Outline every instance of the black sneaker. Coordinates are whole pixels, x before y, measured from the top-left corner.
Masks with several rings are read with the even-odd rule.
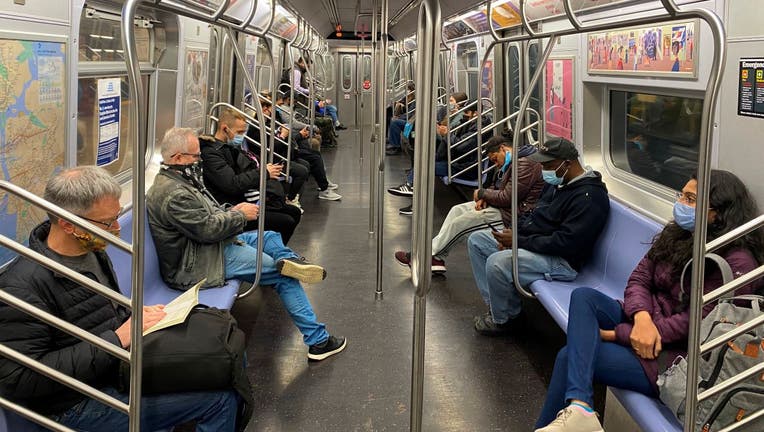
[[[474,328],[479,334],[489,336],[501,336],[509,334],[516,325],[516,319],[511,319],[505,323],[497,323],[493,321],[492,315],[488,314],[474,317]]]
[[[343,124],[341,123],[335,126],[336,131],[337,130],[345,130],[348,128]]]
[[[344,350],[347,344],[347,339],[343,337],[328,336],[330,337],[322,343],[313,345],[309,347],[309,350],[307,355],[310,360],[316,361],[320,361],[325,359]]]
[[[277,269],[282,275],[299,280],[304,283],[316,283],[325,279],[327,274],[325,269],[321,266],[309,263],[303,256],[298,258],[290,258],[278,260],[276,264]]]
[[[387,147],[386,150],[386,155],[397,155],[402,153],[402,149],[399,147]]]
[[[409,197],[413,197],[413,185],[406,183],[404,183],[398,186],[389,188],[388,187],[387,192],[396,196]]]
[[[413,204],[399,209],[399,214],[404,215],[413,215]]]

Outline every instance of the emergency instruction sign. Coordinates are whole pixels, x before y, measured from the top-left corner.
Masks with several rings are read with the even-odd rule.
[[[739,75],[738,115],[764,118],[764,58],[743,58],[740,60]]]
[[[98,80],[99,128],[96,164],[99,166],[107,165],[115,161],[119,155],[120,133],[121,82],[120,78],[107,78]]]

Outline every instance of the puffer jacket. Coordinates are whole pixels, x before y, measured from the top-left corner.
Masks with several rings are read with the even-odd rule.
[[[4,291],[49,313],[94,334],[115,345],[121,346],[115,330],[129,318],[128,310],[59,274],[20,256],[0,276],[0,285]],[[29,356],[46,365],[97,388],[116,385],[118,374],[118,359],[87,343],[5,304],[0,303],[0,343]],[[85,398],[80,393],[14,362],[0,356],[0,395],[46,415],[61,414]],[[55,260],[57,255],[51,253],[46,243],[50,228],[50,222],[44,222],[32,231],[29,242],[30,248]],[[118,292],[118,287],[111,263],[104,252],[96,252],[97,258],[109,280],[108,286]],[[84,272],[85,276],[95,280],[95,274]]]
[[[234,241],[236,234],[242,232],[247,222],[245,215],[238,211],[226,211],[219,207],[192,184],[175,171],[163,168],[156,177],[153,185],[147,193],[146,207],[151,231],[160,263],[160,272],[164,280],[170,287],[181,290],[187,290],[204,278],[208,278],[204,287],[221,286],[225,284],[224,258],[223,253],[224,247]]]
[[[512,211],[511,207],[512,185],[511,180],[513,166],[518,166],[518,201],[519,207],[518,212],[519,220],[521,220],[534,209],[540,197],[545,185],[541,174],[542,168],[540,164],[525,157],[535,152],[534,147],[525,145],[518,150],[518,161],[511,163],[506,171],[497,171],[495,176],[494,185],[488,189],[481,189],[478,196],[491,206],[500,209],[504,226],[511,226]]]

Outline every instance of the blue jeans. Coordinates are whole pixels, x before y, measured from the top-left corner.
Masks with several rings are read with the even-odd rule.
[[[522,308],[521,296],[514,286],[512,270],[512,250],[498,250],[498,243],[494,238],[490,230],[481,230],[471,234],[468,239],[468,252],[476,284],[484,300],[489,305],[493,321],[500,324],[518,316]],[[527,289],[530,283],[538,279],[572,281],[578,274],[562,257],[538,254],[524,249],[518,249],[518,259],[520,283]]]
[[[627,320],[620,303],[606,295],[592,288],[578,288],[571,293],[567,334],[567,346],[562,348],[556,359],[545,402],[539,418],[536,424],[536,428],[544,427],[555,419],[557,412],[567,406],[570,400],[577,399],[593,405],[593,380],[606,385],[631,390],[655,397],[654,389],[632,349],[615,343],[601,341],[599,330],[612,330],[618,324]]]
[[[406,120],[401,118],[393,118],[390,123],[388,130],[388,147],[393,148],[401,148],[401,134],[406,124]]]
[[[336,106],[330,104],[326,104],[325,107],[326,113],[331,117],[333,124],[333,126],[338,126],[340,122],[339,123],[337,111],[338,113],[338,111]]]
[[[315,314],[305,292],[299,282],[295,279],[281,275],[276,266],[276,262],[281,259],[299,257],[296,253],[284,245],[280,234],[272,231],[265,231],[264,236],[261,277],[259,284],[273,286],[294,323],[303,335],[304,343],[309,346],[321,343],[329,338],[324,324],[318,322]],[[256,267],[258,235],[256,231],[238,235],[238,239],[242,241],[243,245],[233,243],[225,247],[224,254],[226,279],[242,279],[254,283]]]
[[[443,177],[448,175],[448,165],[447,161],[436,161],[435,166],[434,173],[436,177]],[[412,168],[407,175],[407,183],[413,186],[414,178],[414,171]]]
[[[141,398],[141,431],[151,432],[170,428],[189,421],[197,421],[196,432],[231,432],[235,430],[238,407],[238,396],[232,391],[219,392],[194,392],[145,396]],[[53,416],[54,420],[72,429],[83,431],[105,431],[116,432],[127,431],[129,423],[128,416],[100,402],[87,398],[82,401],[59,416]],[[103,392],[123,402],[128,402],[129,396],[121,393],[113,388],[103,388]]]

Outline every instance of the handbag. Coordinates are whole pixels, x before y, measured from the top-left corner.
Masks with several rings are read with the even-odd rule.
[[[237,430],[243,430],[253,413],[254,399],[251,386],[245,371],[245,335],[229,311],[203,306],[198,306],[190,312],[185,322],[147,335],[143,338],[142,375],[143,379],[142,394],[147,395],[184,392],[234,390],[239,394],[242,402],[237,417]],[[130,376],[129,364],[122,362],[120,366],[120,384],[123,390],[128,389]]]

